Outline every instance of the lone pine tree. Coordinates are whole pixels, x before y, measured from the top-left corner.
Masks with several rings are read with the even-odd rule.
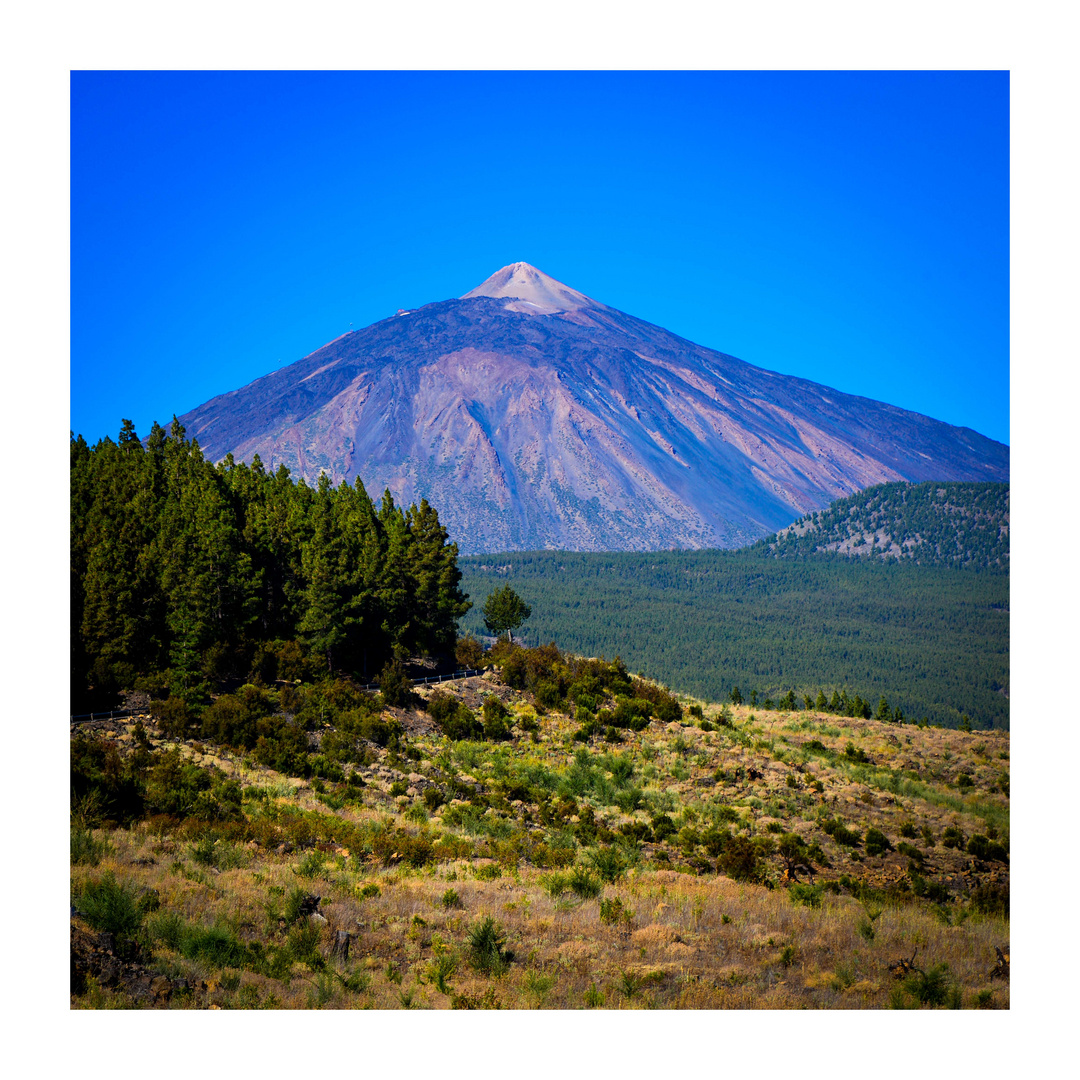
[[[502,588],[491,593],[485,602],[482,611],[486,628],[498,638],[505,632],[512,643],[512,631],[531,616],[531,607],[507,584]]]

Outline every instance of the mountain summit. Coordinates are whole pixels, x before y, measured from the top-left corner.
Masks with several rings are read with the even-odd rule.
[[[484,296],[517,299],[520,303],[507,305],[508,309],[527,313],[544,314],[573,311],[583,308],[598,308],[603,307],[584,295],[572,289],[525,262],[517,262],[502,268],[494,273],[480,285],[466,293],[461,299],[468,299]]]
[[[591,299],[521,261],[504,267],[460,298],[431,303],[342,336],[293,364],[210,401],[180,418],[211,459],[261,460],[313,481],[324,471],[335,481],[360,479],[374,496],[388,488],[400,503],[429,499],[464,553],[538,549],[627,550],[742,546],[867,486],[892,481],[1008,481],[1010,448],[971,431],[801,379],[770,372],[690,341]]]

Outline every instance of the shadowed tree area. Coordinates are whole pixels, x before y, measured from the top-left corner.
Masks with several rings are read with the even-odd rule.
[[[159,697],[166,691],[193,704],[206,702],[211,685],[227,679],[246,679],[257,667],[262,678],[294,678],[298,663],[314,670],[374,675],[392,656],[453,653],[457,619],[471,606],[460,587],[456,548],[426,500],[404,511],[386,491],[377,508],[360,481],[333,486],[324,474],[315,486],[293,481],[284,467],[269,473],[256,455],[250,466],[228,458],[213,466],[175,417],[168,431],[155,423],[144,448],[129,420],[125,420],[117,443],[105,438],[92,448],[79,436],[71,440],[71,650],[73,711],[111,707],[120,691],[141,686]]]

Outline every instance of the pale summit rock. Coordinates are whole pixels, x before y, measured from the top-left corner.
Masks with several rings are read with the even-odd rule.
[[[508,298],[517,302],[506,305],[508,309],[526,313],[545,314],[578,310],[584,308],[599,308],[603,306],[583,294],[556,280],[526,262],[516,262],[502,268],[493,274],[481,284],[463,295],[461,299],[481,297]]]

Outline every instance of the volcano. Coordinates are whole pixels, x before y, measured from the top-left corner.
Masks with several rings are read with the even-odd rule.
[[[593,300],[524,262],[504,267],[458,299],[434,302],[343,335],[299,361],[209,401],[179,418],[208,456],[287,466],[294,476],[363,482],[373,497],[388,489],[400,504],[428,499],[464,554],[538,549],[631,550],[743,546],[840,497],[885,481],[1009,481],[1009,448],[968,429],[750,365]]]

